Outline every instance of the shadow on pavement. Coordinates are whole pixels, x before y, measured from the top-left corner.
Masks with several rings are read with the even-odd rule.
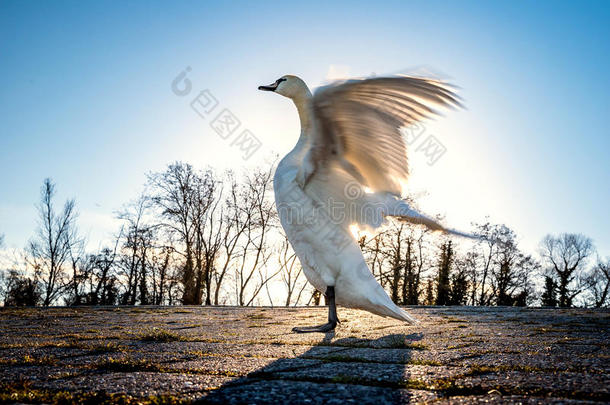
[[[422,334],[394,334],[375,339],[344,338],[335,340],[335,332],[325,334],[316,345],[297,357],[279,359],[243,377],[226,384],[202,399],[197,403],[224,404],[257,404],[266,403],[313,404],[339,404],[350,403],[363,404],[408,403],[411,398],[410,392],[401,388],[398,382],[410,379],[405,366],[411,358],[412,351],[418,347],[412,343],[422,339]]]

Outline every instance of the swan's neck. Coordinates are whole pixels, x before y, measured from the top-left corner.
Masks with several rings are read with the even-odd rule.
[[[293,101],[297,109],[300,120],[301,128],[301,137],[305,136],[309,133],[313,126],[313,114],[311,104],[312,95],[309,89],[305,89],[305,91],[298,96],[293,98]]]
[[[300,160],[309,147],[310,139],[310,134],[313,130],[313,126],[314,124],[312,107],[311,103],[312,95],[308,88],[305,88],[305,90],[295,97],[291,97],[297,109],[301,126],[301,131],[297,143],[292,150],[283,160],[287,164],[293,164],[300,165]]]

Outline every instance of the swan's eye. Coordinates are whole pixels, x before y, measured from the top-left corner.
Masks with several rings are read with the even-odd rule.
[[[276,83],[278,85],[282,82],[288,80],[285,78],[281,78],[277,80]]]

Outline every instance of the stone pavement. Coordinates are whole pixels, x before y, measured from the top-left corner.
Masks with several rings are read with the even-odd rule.
[[[101,307],[97,308],[0,309],[0,403],[107,403],[140,404],[211,403],[371,404],[432,402],[441,403],[575,403],[610,402],[610,310],[449,307],[415,307],[408,310],[423,322],[412,326],[359,311],[339,308],[340,325],[334,334],[293,334],[292,326],[324,323],[326,308],[142,307]]]

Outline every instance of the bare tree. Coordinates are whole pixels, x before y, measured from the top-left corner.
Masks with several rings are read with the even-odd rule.
[[[574,298],[581,293],[584,288],[582,273],[588,259],[592,254],[594,250],[591,239],[580,234],[570,234],[564,233],[557,236],[548,235],[541,241],[541,255],[544,261],[548,275],[554,278],[558,289],[558,303],[560,307],[568,307],[572,306]]]
[[[117,245],[120,240],[120,254],[117,258],[114,253],[111,265],[116,265],[120,268],[124,282],[124,290],[121,295],[120,303],[124,305],[135,305],[139,297],[141,303],[148,303],[148,294],[147,277],[149,260],[148,253],[154,248],[157,226],[147,222],[145,217],[150,209],[150,200],[143,193],[136,201],[132,202],[117,213],[117,218],[124,222],[117,238]]]
[[[171,267],[173,260],[172,256],[173,248],[166,246],[154,249],[153,248],[149,258],[149,264],[152,289],[151,303],[155,305],[161,305],[165,303],[168,293],[169,285],[171,278]]]
[[[219,305],[219,301],[221,289],[229,268],[235,261],[239,245],[245,235],[245,232],[248,226],[248,210],[244,209],[241,199],[242,195],[242,186],[236,181],[232,171],[226,174],[226,182],[228,185],[228,195],[225,201],[225,209],[224,214],[221,219],[222,225],[219,235],[221,233],[222,251],[221,258],[218,259],[218,264],[214,276],[214,282],[215,286],[214,295],[214,305]]]
[[[459,265],[459,260],[456,259],[454,262],[454,270],[451,275],[451,279],[450,294],[449,301],[450,305],[463,305],[467,302],[468,296],[468,273],[465,267]]]
[[[493,267],[497,262],[500,246],[510,235],[512,231],[504,225],[498,224],[492,224],[488,221],[482,224],[475,224],[476,232],[480,237],[478,248],[480,252],[480,266],[478,279],[480,280],[479,285],[479,296],[478,305],[490,305],[494,295],[490,293],[490,287]]]
[[[281,273],[282,280],[287,292],[285,303],[286,307],[290,306],[294,299],[294,305],[297,305],[303,292],[307,286],[306,280],[302,280],[302,267],[290,245],[289,240],[285,237],[281,243],[276,254],[277,254],[278,267]]]
[[[87,283],[90,279],[91,272],[90,263],[85,252],[85,240],[80,240],[79,242],[74,244],[70,249],[69,255],[71,271],[71,276],[67,290],[64,298],[66,305],[82,305],[87,303]]]
[[[209,170],[205,175],[198,178],[198,186],[194,190],[194,205],[192,210],[193,216],[192,220],[195,225],[195,259],[196,267],[201,274],[197,278],[203,285],[202,287],[205,293],[205,305],[212,305],[212,285],[218,257],[223,246],[223,233],[221,228],[223,227],[224,211],[222,204],[222,182]]]
[[[13,251],[12,256],[5,253],[3,264],[6,266],[1,274],[0,281],[0,290],[3,306],[34,306],[40,304],[42,290],[39,282],[31,273],[25,253],[18,251]]]
[[[3,268],[4,269],[0,269],[0,303],[2,303],[2,306],[5,306],[6,298],[6,294],[8,283],[8,270]]]
[[[29,243],[28,249],[30,263],[34,269],[36,276],[42,286],[42,304],[47,307],[58,298],[68,285],[65,266],[70,254],[71,248],[78,240],[75,221],[77,217],[74,200],[67,200],[60,214],[56,213],[53,204],[53,199],[55,192],[55,186],[48,177],[43,183],[41,190],[41,200],[38,206],[39,222],[36,236]]]
[[[479,285],[479,270],[482,257],[479,251],[474,247],[469,250],[456,261],[457,265],[462,268],[468,280],[469,286],[469,298],[467,302],[468,304],[473,306],[477,304],[478,300],[477,294]]]
[[[191,165],[177,162],[168,166],[165,172],[148,174],[148,178],[152,191],[151,200],[159,211],[162,220],[161,224],[168,233],[176,236],[182,247],[176,250],[183,258],[184,262],[182,272],[183,295],[182,300],[183,304],[196,304],[201,302],[201,290],[197,290],[197,277],[194,263],[195,235],[195,225],[192,221],[192,215],[191,211],[194,203],[193,190],[195,186],[197,174]]]
[[[514,305],[519,306],[527,306],[533,304],[538,297],[534,286],[533,279],[539,272],[541,266],[539,261],[531,255],[522,252],[519,258],[519,261],[517,265],[520,269],[520,281],[519,292],[514,297]]]
[[[38,305],[41,300],[41,292],[40,285],[35,278],[30,277],[15,269],[10,269],[6,281],[6,294],[4,300],[4,306],[33,306]]]
[[[535,274],[539,268],[539,263],[530,255],[525,254],[511,246],[505,246],[500,253],[500,258],[494,269],[492,282],[493,288],[493,295],[496,305],[513,306],[513,305],[524,306],[532,299],[532,289],[530,281],[530,275]]]
[[[270,197],[272,183],[273,165],[266,170],[258,170],[245,177],[245,191],[242,195],[242,205],[244,209],[244,216],[247,224],[245,232],[246,236],[241,248],[240,262],[236,267],[236,288],[238,305],[252,305],[255,299],[268,282],[279,273],[279,270],[270,272],[267,265],[272,252],[268,243],[269,237],[274,225],[273,221],[277,218],[275,209]]]
[[[441,252],[438,261],[438,269],[435,305],[451,305],[451,271],[454,260],[454,250],[452,246],[452,240],[448,240],[443,242],[441,246]]]
[[[359,244],[368,263],[373,275],[377,278],[382,285],[381,275],[385,258],[383,251],[385,232],[381,232],[367,240],[366,236],[361,236],[359,239]]]
[[[499,233],[496,245],[497,250],[493,265],[491,272],[491,282],[492,292],[490,298],[496,305],[505,306],[511,306],[517,303],[517,293],[520,289],[521,299],[523,300],[523,293],[527,294],[527,276],[529,271],[532,271],[532,267],[536,265],[531,257],[523,254],[519,249],[517,245],[515,232],[503,225]]]
[[[425,305],[434,305],[435,303],[434,286],[435,285],[433,277],[428,277],[426,283],[425,292],[425,296],[424,301]]]
[[[429,229],[419,226],[415,226],[411,225],[409,234],[406,241],[407,245],[405,258],[403,292],[403,304],[410,305],[418,305],[420,302],[420,296],[423,292],[421,287],[424,268],[429,266],[429,259],[427,255],[428,244],[427,237],[430,233]]]
[[[391,230],[387,241],[388,255],[390,267],[387,272],[383,273],[385,277],[386,283],[389,287],[390,291],[390,295],[393,302],[399,302],[399,292],[402,281],[402,270],[404,261],[403,254],[404,237],[403,233],[407,232],[405,222],[397,221]]]
[[[114,305],[118,296],[116,276],[113,273],[113,269],[117,255],[117,251],[119,238],[117,238],[114,249],[104,248],[97,254],[91,256],[91,261],[93,265],[93,273],[97,282],[94,288],[91,292],[91,305]]]
[[[544,277],[544,289],[541,295],[541,305],[547,307],[557,307],[557,286],[553,278],[547,274]]]
[[[219,182],[211,170],[201,172],[194,169],[191,165],[177,162],[168,166],[165,172],[149,174],[149,184],[151,188],[151,200],[157,209],[163,221],[159,224],[170,234],[175,236],[180,245],[175,251],[183,258],[182,274],[183,294],[182,300],[183,304],[202,305],[204,292],[206,293],[206,303],[210,303],[210,294],[216,255],[221,245],[221,239],[216,231],[210,228],[210,224],[216,226],[216,210],[219,206],[218,195]]]
[[[610,306],[610,258],[606,258],[605,261],[599,258],[596,264],[590,271],[585,278],[585,287],[590,296],[591,302],[592,305],[597,308],[606,307]]]

